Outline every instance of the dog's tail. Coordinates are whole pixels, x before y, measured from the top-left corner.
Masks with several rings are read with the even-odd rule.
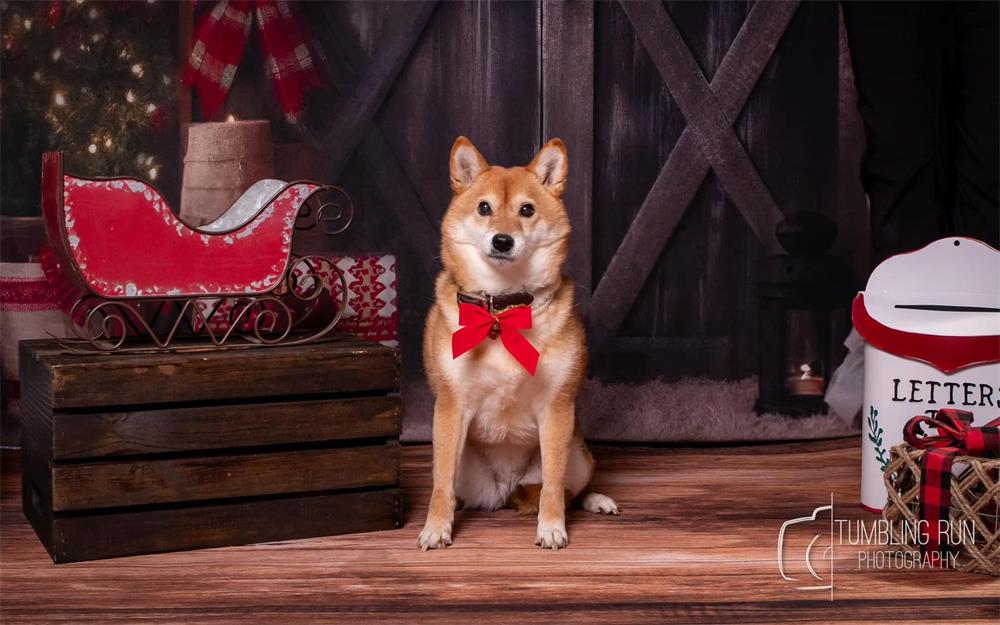
[[[539,502],[541,490],[541,484],[520,484],[513,491],[507,501],[506,507],[512,508],[516,510],[517,514],[526,516],[537,515],[539,508]]]
[[[512,508],[520,515],[532,516],[538,514],[541,489],[541,484],[522,484],[517,486],[510,496],[505,507]],[[567,488],[565,494],[566,507],[570,506],[576,500],[583,509],[593,513],[619,515],[620,511],[615,501],[607,496],[598,493],[586,492],[575,498]]]

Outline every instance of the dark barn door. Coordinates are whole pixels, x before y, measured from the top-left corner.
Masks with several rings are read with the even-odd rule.
[[[433,276],[438,269],[438,227],[450,196],[446,161],[452,141],[459,133],[470,137],[492,163],[525,163],[548,137],[561,136],[567,143],[572,167],[566,201],[575,227],[569,272],[578,280],[579,309],[587,316],[592,348],[592,372],[603,377],[637,379],[691,375],[737,378],[755,373],[757,325],[754,286],[758,262],[778,249],[772,230],[783,214],[805,208],[835,215],[838,153],[838,11],[836,3],[736,2],[702,3],[546,3],[500,2],[385,3],[349,2],[312,7],[324,24],[319,34],[340,94],[321,139],[330,175],[348,188],[360,210],[347,245],[352,250],[389,250],[398,253],[404,367],[411,373],[419,372],[422,323],[431,300]]]
[[[424,319],[432,300],[434,279],[439,269],[439,225],[450,199],[448,156],[456,136],[467,135],[491,162],[506,164],[528,161],[540,144],[539,8],[535,3],[413,2],[333,2],[307,6],[322,26],[317,35],[329,59],[332,81],[341,94],[332,107],[321,146],[330,177],[349,190],[358,212],[346,238],[315,242],[316,247],[396,253],[398,265],[401,335],[405,371],[412,375],[422,370],[421,343]]]
[[[594,128],[590,332],[600,356],[592,359],[594,373],[642,378],[655,372],[671,377],[689,375],[740,378],[756,371],[757,320],[754,285],[760,259],[778,250],[773,228],[783,215],[802,208],[833,213],[836,206],[838,9],[835,3],[728,2],[708,3],[676,2],[663,6],[653,3],[600,3],[595,10]]]

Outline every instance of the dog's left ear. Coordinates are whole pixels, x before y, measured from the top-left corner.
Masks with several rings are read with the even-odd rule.
[[[545,188],[556,197],[560,197],[563,193],[568,172],[568,155],[564,144],[560,138],[554,138],[547,142],[535,156],[527,168],[537,176]]]
[[[472,184],[489,166],[485,159],[475,147],[470,140],[463,136],[459,136],[453,144],[450,157],[450,180],[453,191],[456,195],[461,193],[468,189]]]

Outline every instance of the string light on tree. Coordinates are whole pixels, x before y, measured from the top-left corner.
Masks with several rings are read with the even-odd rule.
[[[38,120],[44,125],[30,151],[57,149],[64,152],[68,168],[89,176],[124,175],[143,177],[159,176],[161,166],[149,149],[152,134],[161,128],[174,96],[171,75],[177,70],[170,40],[148,36],[155,23],[172,18],[175,8],[168,3],[150,4],[135,2],[109,4],[88,0],[72,2],[0,3],[0,27],[3,37],[4,130],[25,120]]]

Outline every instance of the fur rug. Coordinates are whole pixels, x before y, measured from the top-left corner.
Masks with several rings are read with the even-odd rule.
[[[770,414],[757,415],[751,410],[757,394],[757,380],[750,378],[737,381],[702,379],[686,379],[674,382],[653,381],[637,385],[605,384],[598,380],[588,380],[577,403],[578,416],[587,440],[606,442],[672,443],[710,442],[714,443],[818,439],[857,435],[860,431],[860,419],[830,414],[796,418]],[[425,380],[408,380],[404,387],[404,406],[403,441],[430,441],[433,409],[433,398]]]

